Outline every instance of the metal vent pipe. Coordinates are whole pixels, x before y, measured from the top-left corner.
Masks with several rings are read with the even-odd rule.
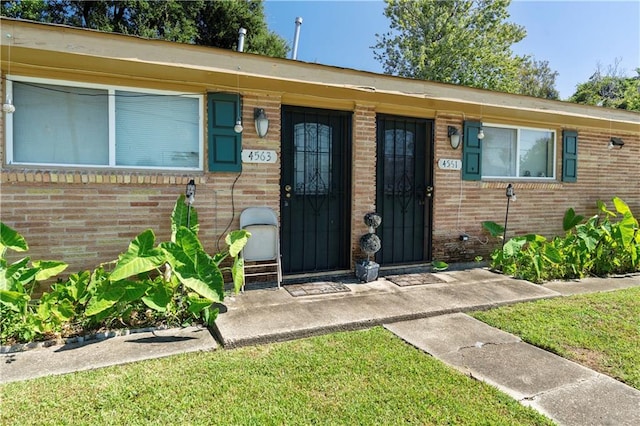
[[[291,59],[297,60],[297,55],[299,40],[300,32],[300,28],[303,21],[302,17],[296,17],[295,22],[295,29],[293,45],[292,54]]]
[[[244,50],[244,46],[245,38],[247,31],[246,29],[242,28],[239,29],[238,44],[237,51],[239,52],[243,52]]]

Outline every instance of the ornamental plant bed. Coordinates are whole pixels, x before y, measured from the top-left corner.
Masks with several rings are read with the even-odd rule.
[[[251,235],[246,230],[233,231],[226,236],[227,249],[212,256],[207,254],[197,236],[198,230],[197,211],[185,203],[185,195],[180,195],[171,216],[171,241],[156,244],[154,232],[150,229],[144,231],[135,238],[117,260],[100,265],[92,271],[73,273],[65,279],[59,278],[37,299],[32,296],[40,283],[57,278],[68,266],[58,261],[32,261],[28,256],[9,265],[5,257],[8,249],[24,253],[29,249],[26,241],[18,232],[0,222],[0,344],[7,345],[36,341],[47,341],[99,333],[110,333],[115,329],[129,329],[182,326],[197,323],[212,325],[218,314],[216,303],[223,301],[225,295],[223,272],[230,270],[236,293],[242,282],[242,260],[238,255]],[[234,259],[232,267],[222,267],[221,263],[228,258]]]
[[[585,221],[585,216],[576,214],[572,207],[566,211],[563,220],[564,236],[557,236],[550,240],[541,235],[533,234],[518,236],[505,241],[502,248],[494,251],[491,255],[491,267],[500,272],[537,283],[553,280],[560,280],[640,272],[640,233],[638,221],[627,204],[617,196],[612,199],[615,211],[609,210],[604,202],[597,201],[598,213]],[[503,238],[504,227],[494,222],[487,221],[481,225],[493,236]]]

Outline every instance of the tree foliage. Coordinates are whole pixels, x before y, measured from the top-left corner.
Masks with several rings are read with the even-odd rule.
[[[374,47],[375,58],[381,62],[385,73],[418,79],[430,80],[499,91],[556,99],[558,94],[554,87],[557,74],[549,69],[548,62],[536,61],[529,57],[518,57],[513,54],[511,46],[525,38],[526,32],[523,27],[507,21],[509,17],[508,8],[511,0],[386,0],[385,16],[389,18],[391,31],[383,35],[376,34],[378,41]]]
[[[207,1],[201,0],[187,1],[171,0],[155,1],[151,0],[87,1],[65,0],[13,0],[2,2],[1,13],[5,16],[16,18],[133,35],[148,38],[233,49],[237,49],[238,31],[241,27],[247,29],[245,51],[276,57],[285,57],[289,49],[286,40],[267,29],[262,1],[249,0]]]
[[[623,72],[618,70],[619,59],[615,64],[608,67],[608,71],[604,72],[599,64],[593,75],[585,82],[578,85],[575,92],[568,101],[584,104],[636,111],[640,111],[640,68],[636,68],[636,76],[632,77],[626,77]]]
[[[517,93],[535,97],[555,100],[559,99],[559,93],[555,86],[555,81],[558,75],[558,71],[552,71],[549,65],[548,61],[539,61],[529,56],[522,57],[522,65],[520,68],[520,74],[519,79],[520,86]]]

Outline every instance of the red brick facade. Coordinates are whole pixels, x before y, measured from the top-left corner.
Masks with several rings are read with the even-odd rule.
[[[462,129],[464,120],[482,120],[482,109],[474,116],[469,114],[473,101],[434,100],[426,94],[416,98],[409,89],[405,95],[397,91],[405,84],[419,84],[387,77],[388,93],[384,96],[369,88],[340,87],[316,80],[326,75],[327,80],[352,77],[347,71],[328,69],[313,65],[290,65],[288,60],[275,65],[313,74],[306,83],[311,89],[299,82],[306,77],[286,78],[262,77],[267,83],[261,89],[262,80],[239,79],[232,71],[219,74],[218,81],[227,83],[218,87],[204,82],[191,82],[193,92],[204,93],[216,90],[241,93],[243,103],[243,148],[281,151],[281,108],[282,104],[352,111],[351,142],[351,217],[350,224],[351,264],[363,257],[358,246],[359,237],[368,230],[363,222],[364,213],[376,210],[376,113],[383,113],[425,118],[434,121],[432,172],[435,189],[431,217],[432,239],[432,258],[451,262],[472,260],[476,255],[486,256],[499,242],[488,238],[480,226],[483,221],[503,222],[506,205],[505,187],[509,182],[514,184],[517,200],[510,205],[509,235],[535,232],[550,236],[562,233],[562,218],[566,208],[573,207],[581,215],[595,215],[597,200],[609,201],[615,195],[627,202],[636,215],[640,217],[640,119],[631,113],[605,127],[597,109],[584,110],[584,118],[577,113],[547,112],[528,106],[540,101],[522,97],[505,99],[516,106],[494,106],[490,122],[553,129],[556,133],[556,174],[560,176],[562,167],[562,129],[578,130],[578,178],[576,183],[564,183],[559,177],[553,181],[462,180],[460,171],[438,169],[438,159],[462,159],[462,148],[452,150],[447,133],[448,125]],[[241,173],[213,173],[206,170],[196,173],[15,166],[7,164],[5,152],[5,122],[3,113],[0,117],[0,159],[2,166],[0,177],[0,212],[2,221],[24,235],[30,247],[29,256],[33,259],[64,260],[70,264],[69,272],[93,268],[98,264],[116,259],[134,237],[147,228],[153,229],[159,242],[170,238],[170,215],[177,197],[184,192],[187,182],[193,178],[197,185],[195,205],[199,213],[200,235],[205,247],[212,253],[224,246],[224,233],[239,226],[239,213],[248,206],[269,206],[279,213],[281,192],[280,184],[281,164],[243,164]],[[264,108],[270,124],[267,138],[259,139],[253,126],[253,108]],[[622,149],[606,149],[611,136],[623,138],[625,144]],[[35,68],[28,73],[51,78],[46,68]],[[544,107],[569,108],[558,102],[550,102]],[[3,61],[3,100],[7,69]],[[458,239],[463,232],[471,237],[465,243]],[[367,73],[359,73],[354,78],[374,78]],[[438,90],[455,91],[452,87],[438,85]],[[160,78],[146,84],[159,88]],[[78,77],[85,81],[92,81],[88,73]],[[469,97],[478,96],[479,91],[469,90]],[[500,100],[502,95],[481,92]],[[65,78],[73,77],[75,70],[66,72]],[[639,122],[636,132],[630,123]],[[133,79],[131,85],[145,84]],[[540,121],[547,116],[551,123]],[[257,63],[264,59],[248,59]]]

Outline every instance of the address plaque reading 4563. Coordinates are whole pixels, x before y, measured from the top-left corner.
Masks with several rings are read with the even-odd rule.
[[[275,163],[277,160],[277,156],[276,151],[272,150],[242,150],[242,163]]]

